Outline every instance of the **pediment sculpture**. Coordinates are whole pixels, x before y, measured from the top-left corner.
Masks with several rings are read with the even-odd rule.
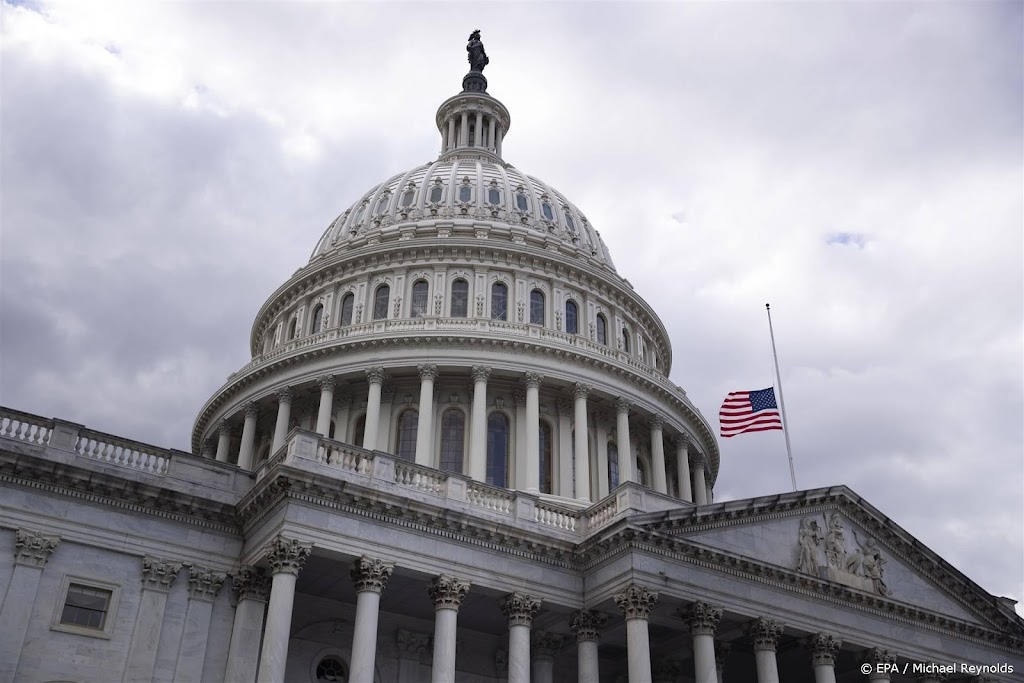
[[[883,579],[884,566],[887,562],[875,540],[868,537],[863,543],[856,531],[852,531],[856,548],[849,552],[842,519],[838,513],[833,513],[829,518],[823,518],[825,531],[816,520],[808,517],[801,520],[799,531],[799,556],[797,570],[801,572],[887,597],[893,594]]]

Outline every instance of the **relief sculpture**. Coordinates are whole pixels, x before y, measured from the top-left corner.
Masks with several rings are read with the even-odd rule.
[[[798,571],[887,597],[893,594],[883,579],[884,566],[887,562],[875,540],[870,538],[863,542],[854,530],[853,535],[857,547],[850,553],[846,546],[845,530],[839,513],[833,513],[830,517],[823,520],[827,531],[823,533],[817,521],[809,517],[801,520],[798,540],[799,548]],[[823,546],[824,559],[821,552],[819,546]]]

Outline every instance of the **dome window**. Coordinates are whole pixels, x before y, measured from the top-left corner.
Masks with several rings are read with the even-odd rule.
[[[316,334],[322,331],[323,324],[324,308],[323,304],[318,304],[314,310],[310,332],[312,334]]]
[[[379,216],[385,213],[388,207],[389,198],[386,194],[379,199],[375,210],[375,214]]]
[[[578,334],[578,307],[576,303],[572,301],[566,301],[565,317],[566,331],[569,334]]]
[[[507,479],[509,448],[509,419],[503,412],[493,411],[488,418],[486,470],[486,483],[493,486],[507,487]]]
[[[607,324],[604,315],[599,313],[596,319],[596,332],[597,342],[603,345],[607,345]]]
[[[411,462],[415,461],[415,457],[418,423],[418,410],[410,408],[403,411],[399,417],[396,438],[396,455],[399,459]]]
[[[341,315],[341,325],[346,326],[351,325],[353,320],[354,296],[352,293],[348,293],[342,298]]]
[[[412,206],[415,196],[415,191],[413,188],[409,188],[402,196],[401,205],[406,208]]]
[[[390,293],[390,287],[387,285],[382,285],[376,290],[374,300],[374,307],[373,316],[375,320],[383,319],[387,318]]]
[[[492,285],[491,294],[491,319],[496,320],[507,320],[508,287],[504,284],[499,282]]]
[[[543,292],[537,289],[531,290],[530,301],[530,323],[533,324],[543,325],[545,317],[545,297]]]
[[[517,193],[516,198],[516,205],[519,210],[526,213],[529,209],[529,201],[527,197],[524,193]]]
[[[358,224],[363,221],[367,205],[365,201],[360,207],[353,222],[353,226]]]
[[[412,318],[416,318],[423,317],[427,315],[429,287],[427,280],[419,280],[413,284],[412,291],[411,312],[410,314]]]
[[[450,408],[442,415],[442,428],[440,462],[440,469],[461,474],[463,470],[463,455],[465,436],[465,415],[460,409]]]
[[[465,203],[471,202],[472,198],[472,188],[467,184],[463,184],[459,189],[459,201]]]
[[[575,234],[576,232],[576,226],[572,216],[567,208],[564,213],[567,228],[569,232]]]
[[[297,318],[293,317],[290,322],[289,325],[287,337],[288,340],[294,339],[298,336],[297,325]]]
[[[544,202],[542,205],[542,214],[545,220],[554,221],[554,214],[553,209],[550,203]]]
[[[468,281],[464,279],[458,279],[453,282],[451,288],[451,310],[450,315],[453,317],[468,317],[469,287]]]
[[[431,189],[429,197],[429,202],[436,204],[440,203],[443,199],[444,194],[444,190],[443,186],[439,183],[434,185]]]
[[[500,190],[494,187],[490,187],[488,191],[488,203],[492,205],[497,205],[501,203],[501,195]]]

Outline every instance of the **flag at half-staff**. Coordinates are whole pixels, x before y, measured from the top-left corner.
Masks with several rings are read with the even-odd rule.
[[[719,412],[722,438],[726,438],[747,432],[783,430],[783,425],[773,387],[759,390],[730,392],[726,397]]]

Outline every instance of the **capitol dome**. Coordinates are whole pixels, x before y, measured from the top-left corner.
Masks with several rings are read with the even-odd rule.
[[[507,107],[489,94],[482,73],[470,72],[460,92],[442,103],[435,118],[441,140],[438,157],[374,185],[331,222],[315,245],[309,262],[271,295],[256,316],[250,339],[252,361],[230,377],[201,410],[193,431],[193,450],[252,469],[278,451],[292,427],[314,431],[324,437],[324,458],[338,444],[388,453],[419,466],[461,474],[483,484],[537,494],[571,507],[595,503],[624,481],[641,483],[664,495],[695,502],[709,501],[720,461],[711,426],[669,376],[673,354],[666,329],[654,311],[616,271],[607,247],[582,210],[553,187],[505,162],[503,144],[512,122]]]

